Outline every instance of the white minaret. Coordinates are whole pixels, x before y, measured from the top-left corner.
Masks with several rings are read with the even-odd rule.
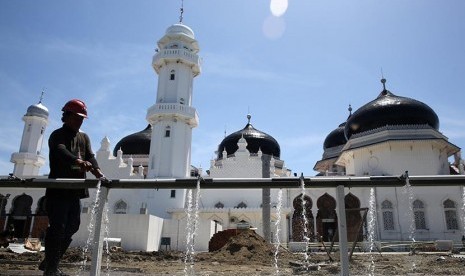
[[[190,176],[191,148],[192,129],[198,125],[198,116],[196,110],[192,106],[193,78],[200,74],[200,59],[198,55],[199,48],[193,32],[188,26],[180,23],[171,26],[166,30],[166,34],[158,41],[158,49],[153,58],[152,66],[158,75],[158,85],[156,103],[148,109],[146,118],[153,127],[150,149],[148,174],[148,178],[168,177],[181,178]]]
[[[41,103],[42,97],[38,104],[29,106],[26,113],[22,119],[25,123],[21,142],[19,152],[13,153],[11,157],[11,162],[14,163],[14,169],[13,174],[18,177],[29,176],[38,176],[40,167],[45,164],[45,158],[41,154],[44,137],[44,133],[47,125],[48,125],[48,117],[49,113],[47,108]]]

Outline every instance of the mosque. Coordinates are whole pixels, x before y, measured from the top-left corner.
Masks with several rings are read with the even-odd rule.
[[[190,164],[192,129],[198,125],[199,117],[192,103],[194,78],[201,73],[200,49],[192,29],[180,22],[169,27],[159,41],[152,65],[158,76],[157,101],[148,108],[146,119],[148,123],[147,128],[122,138],[113,148],[108,138],[104,137],[96,154],[99,165],[109,179],[136,179],[201,177],[222,178],[265,178],[292,177],[293,173],[280,158],[281,149],[277,139],[253,126],[250,114],[244,122],[244,128],[232,133],[219,142],[209,169],[204,172]],[[425,103],[395,94],[386,89],[386,80],[382,79],[382,92],[354,112],[349,107],[350,115],[345,119],[341,114],[341,124],[328,134],[324,141],[322,159],[315,162],[314,169],[317,176],[379,176],[400,175],[407,171],[412,175],[442,175],[465,174],[459,148],[440,132],[438,115]],[[307,188],[303,196],[301,188],[282,189],[282,198],[278,198],[278,191],[267,189],[215,189],[201,190],[195,249],[201,251],[215,248],[238,228],[252,228],[272,242],[275,238],[276,227],[280,228],[280,242],[289,244],[320,238],[331,241],[337,231],[336,192],[330,188]],[[167,249],[184,250],[186,245],[186,209],[188,190],[174,189],[111,189],[108,200],[109,237],[121,238],[122,247],[127,250],[157,251]],[[409,208],[413,209],[416,240],[461,240],[465,223],[461,220],[462,197],[465,193],[463,186],[414,188],[414,200],[408,201],[402,188],[376,187],[374,195],[376,202],[376,236],[379,241],[405,241],[410,239],[412,219],[404,215]],[[0,192],[0,229],[14,224],[18,237],[43,237],[48,222],[44,209],[44,189],[28,189],[2,188]],[[43,102],[29,106],[23,118],[25,124],[19,151],[12,154],[11,161],[14,165],[13,175],[22,178],[40,178],[38,169],[46,163],[41,151],[48,121],[48,111]],[[345,189],[345,204],[349,240],[363,240],[366,236],[366,210],[369,205],[370,187]],[[89,235],[87,226],[91,217],[92,201],[95,194],[82,201],[81,229],[74,237],[73,246],[84,245]],[[265,228],[264,220],[274,222],[269,230]],[[308,222],[308,232],[302,228],[304,220]],[[281,212],[277,212],[278,203],[282,203]],[[453,163],[449,163],[449,157],[454,157]]]

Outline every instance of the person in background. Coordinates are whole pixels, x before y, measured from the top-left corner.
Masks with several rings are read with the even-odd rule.
[[[80,131],[80,127],[87,116],[87,108],[84,102],[78,99],[74,99],[67,102],[62,109],[63,113],[62,118],[63,126],[52,132],[48,141],[49,147],[49,155],[50,171],[49,178],[53,179],[60,178],[65,178],[82,179],[86,178],[86,172],[91,172],[94,176],[102,181],[106,181],[106,178],[100,169],[93,153],[88,135]],[[58,268],[60,260],[71,243],[73,235],[78,231],[80,224],[80,199],[88,197],[88,190],[83,188],[76,189],[62,188],[47,188],[45,196],[46,198],[46,210],[49,222],[45,237],[45,257],[39,266],[39,269],[44,271],[44,275],[67,275]]]

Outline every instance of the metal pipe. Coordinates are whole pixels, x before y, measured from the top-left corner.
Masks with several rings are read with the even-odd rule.
[[[109,189],[105,187],[100,187],[100,192],[98,195],[98,203],[95,221],[95,226],[93,242],[92,249],[92,262],[91,266],[90,275],[95,276],[99,276],[101,271],[101,267],[103,251],[104,231],[102,228],[103,220],[104,220],[105,206],[107,204],[107,200]]]
[[[344,201],[345,194],[345,189],[343,185],[339,185],[336,189],[337,201],[338,228],[339,240],[339,245],[341,269],[341,276],[348,276],[349,274],[348,244],[346,219],[345,200]]]
[[[390,187],[405,186],[405,177],[409,177],[410,186],[465,186],[465,175],[415,176],[400,175],[402,176],[377,176],[355,177],[348,176],[338,177],[313,177],[307,178],[303,177],[285,178],[209,178],[201,179],[200,188],[205,189],[263,188],[299,188],[302,180],[307,188],[337,188],[339,228],[342,275],[348,275],[347,238],[345,216],[344,199],[344,187]],[[94,238],[94,245],[96,250],[93,254],[93,264],[91,275],[100,275],[100,270],[103,242],[101,228],[102,216],[109,189],[166,189],[170,188],[184,189],[196,189],[198,178],[182,178],[180,179],[149,179],[141,180],[119,179],[102,182],[100,204],[96,221],[96,230]],[[49,188],[63,188],[67,189],[86,188],[96,188],[100,180],[94,179],[20,179],[12,177],[0,180],[0,187]]]
[[[401,187],[405,185],[405,179],[402,174],[401,176],[373,176],[355,177],[349,176],[327,177],[304,177],[303,180],[306,188],[335,188],[341,185],[348,188],[359,187]],[[239,188],[244,189],[269,188],[300,188],[300,179],[297,177],[288,177],[286,178],[202,178],[200,185],[202,189],[235,189]],[[102,182],[102,186],[112,189],[171,189],[175,188],[182,189],[195,189],[197,184],[197,178],[152,179],[114,179],[107,182]],[[61,188],[65,189],[88,188],[96,188],[98,181],[97,179],[41,179],[33,178],[15,180],[17,179],[0,178],[0,188],[4,187],[29,188]],[[465,185],[465,175],[439,175],[437,176],[409,176],[410,186],[461,186]]]

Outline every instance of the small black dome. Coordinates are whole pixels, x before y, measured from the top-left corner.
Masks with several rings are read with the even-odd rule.
[[[426,124],[437,130],[439,129],[439,120],[437,114],[427,105],[419,101],[405,97],[397,96],[385,89],[379,95],[376,99],[366,104],[360,108],[349,118],[345,127],[345,135],[348,140],[353,135],[359,133],[390,125],[421,125]]]
[[[243,136],[247,143],[247,150],[251,153],[257,153],[260,149],[263,154],[273,155],[276,159],[280,157],[280,147],[277,141],[271,136],[263,132],[256,129],[251,125],[249,120],[249,122],[243,129],[233,133],[224,138],[218,147],[217,155],[218,159],[222,159],[224,149],[226,149],[228,155],[235,153],[239,149],[237,144],[240,138]],[[250,119],[250,115],[248,118]]]
[[[343,145],[347,142],[347,140],[344,133],[344,130],[346,123],[345,121],[344,123],[340,124],[339,127],[334,130],[328,134],[325,140],[324,139],[323,149],[325,149],[338,146]]]
[[[149,124],[144,130],[129,135],[121,139],[116,145],[113,152],[113,156],[117,156],[117,152],[120,148],[122,150],[124,155],[149,155],[150,151],[151,136],[152,130],[152,126]]]

